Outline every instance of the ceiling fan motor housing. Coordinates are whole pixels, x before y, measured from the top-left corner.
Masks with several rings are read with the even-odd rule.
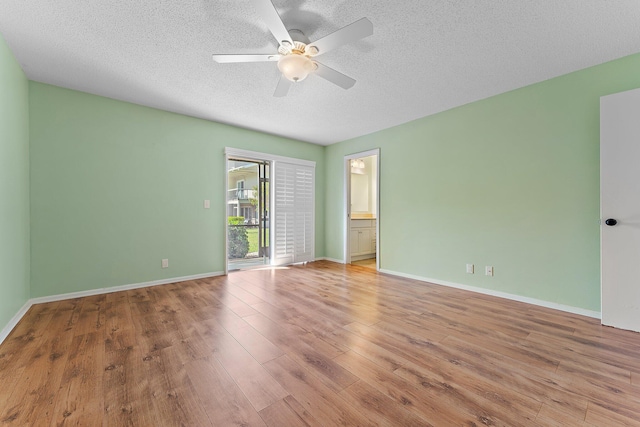
[[[309,44],[311,42],[310,41],[306,35],[300,30],[296,29],[291,29],[293,30],[288,30],[288,32],[294,42],[301,42],[305,44]]]

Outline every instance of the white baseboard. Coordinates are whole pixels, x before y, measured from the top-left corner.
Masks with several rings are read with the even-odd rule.
[[[18,323],[30,308],[32,304],[29,300],[22,306],[16,314],[12,317],[8,323],[0,332],[0,345],[4,341],[13,329]]]
[[[9,334],[26,313],[32,305],[90,296],[110,293],[141,288],[180,282],[224,275],[224,272],[211,272],[201,274],[186,276],[163,279],[152,281],[110,287],[100,288],[84,291],[75,292],[35,298],[29,299],[3,329],[0,333],[0,345],[4,341]]]
[[[345,262],[346,261],[337,259],[326,257],[319,257],[315,259],[317,261],[324,260],[341,264],[345,264]]]
[[[397,276],[449,287],[460,289],[483,294],[526,303],[576,314],[594,318],[601,319],[601,313],[599,312],[547,301],[537,299],[503,292],[445,281],[404,273],[384,269],[380,269],[380,272]]]
[[[0,345],[4,341],[13,329],[26,313],[32,305],[37,304],[109,293],[180,282],[224,275],[224,272],[211,272],[202,274],[164,279],[152,281],[97,289],[42,297],[33,298],[27,301],[0,332]],[[503,298],[590,317],[601,319],[601,313],[599,312],[552,302],[482,288],[450,282],[384,269],[379,272],[397,276],[435,284]],[[326,257],[320,257],[315,260],[324,260],[344,264],[344,260],[339,260]]]
[[[224,272],[212,272],[210,273],[206,273],[194,275],[170,278],[132,284],[123,285],[111,287],[100,288],[84,291],[75,292],[42,297],[32,298],[30,301],[34,304],[44,303],[97,295],[122,291],[148,287],[186,281],[224,275]]]

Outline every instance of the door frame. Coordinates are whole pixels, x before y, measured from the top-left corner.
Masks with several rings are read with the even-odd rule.
[[[274,253],[273,248],[275,236],[274,229],[276,212],[274,208],[275,201],[273,187],[274,178],[277,171],[277,165],[281,162],[307,166],[316,167],[316,162],[312,161],[265,153],[229,147],[225,147],[225,166],[223,169],[224,177],[223,181],[224,189],[224,216],[223,214],[225,242],[224,255],[224,274],[228,276],[228,222],[227,218],[228,186],[228,162],[230,158],[237,158],[270,163],[269,176],[270,183],[269,196],[269,204],[270,208],[269,215],[269,265],[273,265],[273,259]],[[315,224],[315,179],[314,182],[313,200],[314,220],[314,235],[316,231]],[[315,246],[313,252],[315,260]]]
[[[380,189],[381,185],[380,180],[380,148],[377,148],[369,150],[355,153],[344,156],[343,164],[344,172],[344,192],[343,230],[344,242],[343,240],[344,256],[344,264],[351,264],[350,243],[351,198],[351,171],[350,162],[354,159],[376,155],[376,205],[375,209],[376,213],[376,270],[380,271]]]
[[[264,163],[273,164],[270,160],[265,159],[258,156],[248,156],[243,154],[250,153],[243,151],[243,153],[239,154],[241,150],[227,149],[225,151],[224,184],[224,233],[225,237],[224,256],[224,274],[228,275],[229,271],[228,246],[228,208],[229,194],[228,190],[229,176],[229,160],[245,160],[249,162]],[[260,173],[258,173],[258,192],[260,189]],[[271,264],[271,251],[269,251],[269,264]],[[269,227],[271,230],[271,216],[270,214],[269,223]],[[238,204],[238,216],[240,213],[240,207]],[[259,153],[251,153],[258,155]],[[259,231],[261,225],[259,223]],[[259,213],[259,219],[261,214]]]

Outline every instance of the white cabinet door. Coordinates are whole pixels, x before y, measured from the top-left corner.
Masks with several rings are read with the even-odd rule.
[[[371,240],[372,242],[371,229],[369,228],[364,228],[359,230],[358,243],[359,253],[366,254],[371,252]]]
[[[350,239],[350,254],[353,256],[375,254],[376,252],[376,220],[364,220],[358,219],[356,220],[351,220]]]
[[[357,229],[351,229],[350,232],[350,251],[351,255],[355,255],[359,253],[359,230]]]

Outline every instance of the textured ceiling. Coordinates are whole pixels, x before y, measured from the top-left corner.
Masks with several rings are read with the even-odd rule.
[[[272,97],[279,76],[276,63],[218,64],[211,61],[211,53],[276,53],[276,42],[248,0],[81,0],[0,0],[0,31],[30,79],[197,117],[325,145],[387,128],[470,102],[640,51],[640,1],[636,0],[397,0],[393,2],[377,0],[273,0],[288,29],[300,29],[313,41],[365,16],[374,24],[374,35],[317,57],[323,63],[358,80],[354,87],[346,91],[314,75],[293,86],[287,98]]]

